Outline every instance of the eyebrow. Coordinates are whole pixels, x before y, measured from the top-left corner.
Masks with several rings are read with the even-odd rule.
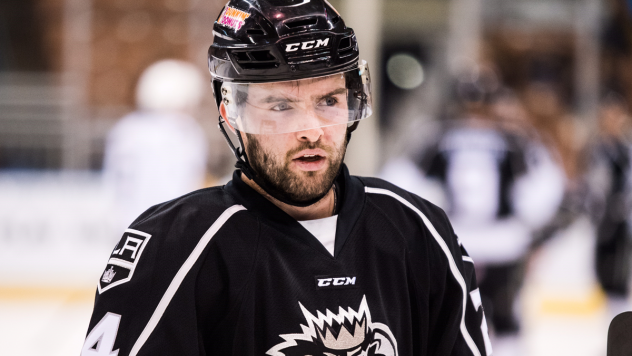
[[[347,90],[346,88],[342,88],[343,87],[333,90],[330,92],[320,96],[318,96],[315,98],[319,101],[324,98],[336,95],[345,93]]]
[[[293,98],[281,96],[275,96],[271,95],[264,98],[259,102],[264,104],[280,102],[298,102],[299,100]],[[314,97],[318,100],[322,100],[324,98],[344,93],[348,90],[345,88],[338,88],[328,93]]]
[[[282,102],[297,102],[298,100],[287,97],[279,96],[268,96],[261,100],[260,102],[265,104],[269,103]]]

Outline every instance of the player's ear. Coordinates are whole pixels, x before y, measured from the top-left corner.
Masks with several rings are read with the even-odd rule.
[[[223,102],[220,104],[219,111],[220,115],[223,117],[226,124],[229,128],[234,135],[236,132],[234,128],[229,122],[227,118],[227,113],[226,108],[224,103]]]

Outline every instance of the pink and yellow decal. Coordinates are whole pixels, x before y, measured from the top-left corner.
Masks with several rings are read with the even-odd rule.
[[[250,14],[241,10],[228,6],[227,5],[218,20],[218,24],[231,28],[235,30],[239,30],[243,25],[245,23],[245,19],[250,16]]]

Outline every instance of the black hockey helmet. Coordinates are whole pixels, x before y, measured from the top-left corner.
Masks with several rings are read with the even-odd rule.
[[[325,0],[230,0],[222,10],[213,26],[214,42],[208,50],[208,62],[215,99],[218,109],[223,102],[227,109],[227,117],[219,119],[219,127],[237,159],[236,167],[262,187],[269,194],[285,203],[297,206],[309,206],[323,197],[304,202],[288,201],[258,178],[248,161],[240,132],[256,134],[266,133],[271,134],[306,130],[314,127],[295,122],[288,126],[286,117],[281,125],[272,120],[255,118],[244,118],[239,107],[252,89],[265,83],[298,81],[337,75],[346,91],[345,107],[328,108],[318,126],[324,126],[343,123],[348,123],[348,140],[359,120],[371,115],[370,75],[365,61],[359,62],[359,49],[353,29],[347,27],[338,12]],[[228,121],[235,129],[241,147],[235,147],[223,126],[224,120]],[[301,115],[296,115],[298,121]]]
[[[214,42],[208,50],[208,65],[214,80],[244,82],[270,82],[308,78],[341,72],[357,66],[359,53],[354,31],[346,26],[337,11],[325,0],[231,0],[226,4],[213,26]]]

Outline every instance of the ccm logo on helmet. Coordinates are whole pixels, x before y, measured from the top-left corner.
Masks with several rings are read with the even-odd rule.
[[[351,286],[355,286],[356,281],[356,277],[334,277],[322,278],[316,277],[317,286],[318,288],[329,287],[338,287]]]
[[[329,44],[329,38],[325,38],[324,40],[318,39],[319,40],[314,40],[302,42],[289,44],[286,45],[286,52],[293,52],[299,50],[299,49],[304,50],[317,48],[322,47],[327,47]]]

